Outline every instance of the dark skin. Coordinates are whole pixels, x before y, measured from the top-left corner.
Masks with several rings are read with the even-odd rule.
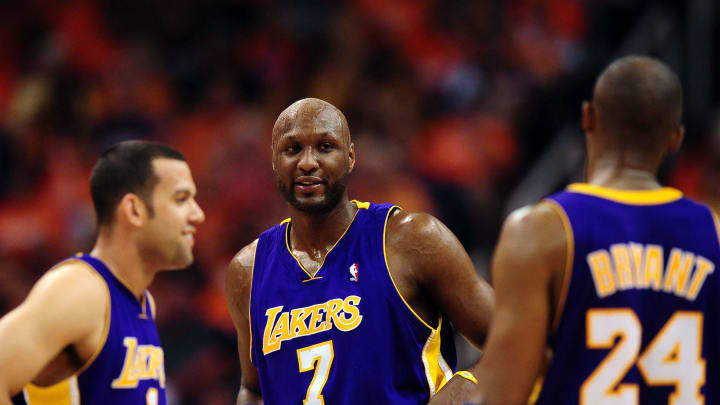
[[[476,385],[465,379],[455,377],[431,400],[429,404],[484,404],[523,405],[527,403],[548,351],[547,340],[557,326],[564,297],[563,289],[567,287],[566,273],[569,268],[567,234],[559,210],[550,201],[515,211],[505,222],[492,262],[492,272],[497,298],[493,321],[484,355],[480,362],[470,369],[478,381]],[[656,115],[674,118],[670,126],[663,127],[649,139],[641,139],[638,143],[628,142],[627,133],[619,134],[617,120],[610,112],[619,108],[607,108],[608,103],[623,103],[615,95],[624,78],[657,76],[674,84],[665,71],[656,61],[646,58],[624,58],[609,67],[597,81],[592,102],[584,102],[582,106],[582,125],[586,135],[587,147],[586,181],[591,184],[621,190],[649,190],[661,187],[655,174],[665,157],[680,147],[685,131],[680,122],[679,103],[665,111],[654,111]],[[653,144],[658,145],[653,150],[646,147]],[[665,81],[655,86],[667,85]]]
[[[306,99],[294,104],[280,115],[273,131],[273,165],[279,185],[293,191],[290,212],[291,219],[290,242],[292,252],[311,275],[316,273],[328,252],[350,224],[358,208],[348,197],[347,190],[342,187],[337,203],[332,204],[331,190],[348,175],[355,163],[355,155],[344,116],[334,107],[320,100]],[[395,210],[388,221],[386,243],[388,266],[402,296],[425,323],[437,328],[439,313],[445,314],[463,335],[479,348],[484,343],[493,303],[493,292],[487,283],[478,276],[466,252],[452,232],[437,219],[427,214]],[[242,371],[241,388],[237,404],[262,403],[258,374],[250,359],[248,312],[253,259],[258,240],[241,249],[231,262],[226,282],[227,301],[238,335],[238,347]]]

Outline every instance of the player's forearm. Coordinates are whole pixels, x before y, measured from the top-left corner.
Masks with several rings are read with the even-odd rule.
[[[479,402],[473,402],[468,399],[472,398],[475,385],[466,379],[456,375],[434,396],[431,399],[428,405],[452,405],[479,404]]]
[[[237,400],[237,405],[263,405],[263,400],[261,395],[252,391],[245,386],[241,386],[241,388]],[[5,404],[0,404],[1,405]]]

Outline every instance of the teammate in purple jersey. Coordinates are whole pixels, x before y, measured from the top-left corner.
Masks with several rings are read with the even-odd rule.
[[[492,272],[497,293],[497,305],[484,357],[472,370],[479,384],[453,378],[431,404],[526,404],[530,398],[540,404],[613,404],[694,405],[719,403],[720,353],[716,345],[720,335],[720,280],[715,270],[720,263],[717,216],[707,207],[683,197],[679,190],[661,187],[655,174],[666,156],[680,147],[685,131],[681,124],[682,90],[678,77],[662,63],[649,57],[629,56],[617,60],[604,70],[594,86],[593,100],[582,104],[582,124],[587,140],[586,184],[575,184],[530,208],[519,209],[506,220],[493,260]],[[546,352],[552,353],[544,376],[540,376]]]
[[[39,280],[23,303],[0,320],[0,404],[10,404],[11,398],[22,390],[22,401],[29,404],[129,404],[162,405],[166,404],[165,391],[164,357],[154,324],[154,304],[146,289],[159,271],[185,268],[192,263],[195,227],[204,220],[204,214],[195,200],[196,189],[189,167],[180,153],[165,145],[141,141],[127,141],[112,146],[98,159],[91,176],[90,187],[99,227],[96,243],[89,255],[81,255],[59,263]]]
[[[237,404],[311,404],[424,403],[452,376],[453,357],[449,321],[479,348],[484,341],[493,301],[492,289],[479,277],[462,245],[442,223],[428,214],[406,212],[394,206],[350,201],[345,186],[356,159],[346,118],[337,108],[319,99],[303,99],[282,111],[273,128],[272,163],[278,186],[290,206],[290,219],[263,233],[258,240],[243,248],[231,262],[226,283],[227,302],[237,331],[242,377]]]

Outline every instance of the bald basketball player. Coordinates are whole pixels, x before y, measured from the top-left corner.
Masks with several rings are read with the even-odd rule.
[[[492,289],[478,276],[465,250],[449,229],[429,214],[407,212],[392,204],[378,204],[349,200],[346,182],[357,160],[347,121],[339,109],[319,99],[304,99],[293,104],[280,114],[272,131],[272,164],[279,189],[289,204],[290,218],[261,234],[259,238],[241,250],[231,262],[227,278],[227,302],[237,330],[242,379],[237,403],[294,404],[423,404],[452,376],[455,360],[451,323],[479,348],[484,342],[493,300]]]
[[[720,403],[720,350],[717,344],[720,333],[720,281],[716,269],[720,262],[717,216],[706,206],[685,198],[679,190],[660,186],[656,174],[665,157],[679,148],[685,132],[681,124],[682,90],[678,77],[660,61],[648,57],[628,56],[615,61],[597,78],[592,101],[582,103],[582,125],[587,137],[587,183],[569,185],[565,191],[552,195],[535,206],[515,211],[506,221],[491,266],[498,299],[484,358],[471,370],[478,383],[455,377],[430,404],[526,404],[542,368],[545,351],[553,353],[539,387],[539,395],[530,399],[537,404],[677,404],[695,405]]]

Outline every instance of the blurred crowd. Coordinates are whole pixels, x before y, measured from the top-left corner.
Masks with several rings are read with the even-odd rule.
[[[96,227],[87,184],[94,159],[108,146],[117,141],[142,138],[166,142],[182,151],[192,168],[207,221],[198,230],[195,265],[189,270],[160,275],[151,288],[158,304],[158,322],[164,344],[172,404],[231,404],[239,384],[234,331],[225,307],[223,287],[226,266],[237,251],[287,215],[286,205],[276,190],[270,162],[270,134],[276,116],[297,98],[318,97],[337,105],[348,117],[358,161],[348,189],[353,200],[397,203],[409,210],[431,212],[452,228],[484,273],[508,195],[564,125],[577,126],[581,100],[590,96],[593,78],[608,62],[650,1],[510,0],[506,1],[438,0],[258,1],[126,0],[78,1],[31,0],[0,2],[0,315],[18,305],[41,274],[61,258],[91,249]],[[687,146],[664,175],[666,180],[720,209],[720,121],[709,116],[690,124]]]

